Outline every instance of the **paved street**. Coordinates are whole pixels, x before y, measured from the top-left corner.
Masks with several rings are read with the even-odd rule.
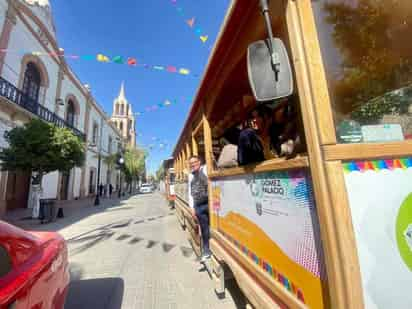
[[[173,211],[169,210],[163,197],[157,193],[147,195],[138,195],[111,205],[107,203],[99,209],[91,208],[80,210],[76,217],[65,218],[59,222],[40,227],[43,229],[56,229],[68,240],[72,279],[66,309],[95,308],[219,308],[244,308],[238,289],[233,285],[226,294],[226,299],[219,299],[214,292],[213,283],[207,272],[199,263],[187,240],[187,235],[179,226]]]

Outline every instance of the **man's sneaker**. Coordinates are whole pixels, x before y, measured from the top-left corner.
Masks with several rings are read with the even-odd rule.
[[[207,260],[211,258],[211,254],[209,253],[205,253],[207,254],[203,254],[201,258],[201,262],[203,263],[207,261]]]

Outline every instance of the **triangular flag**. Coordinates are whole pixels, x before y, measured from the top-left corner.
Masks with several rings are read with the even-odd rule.
[[[379,169],[379,162],[378,160],[375,160],[371,161],[371,163],[375,171],[378,171]]]
[[[202,31],[202,29],[198,27],[195,29],[195,33],[198,35],[201,35]]]
[[[360,170],[356,163],[352,161],[353,162],[349,162],[348,165],[349,169],[351,172],[354,171],[360,171]]]
[[[77,59],[81,58],[77,55],[71,55],[67,57],[69,57],[69,58],[73,59]]]
[[[409,167],[407,168],[412,167],[412,158],[408,158],[407,161],[407,167]]]
[[[171,0],[171,2],[174,6],[177,2],[177,0]]]
[[[181,68],[179,71],[180,74],[185,75],[189,75],[190,73],[191,72],[187,69]]]
[[[137,60],[134,58],[128,58],[127,63],[128,65],[132,66],[136,66],[137,64]]]
[[[34,56],[40,56],[43,54],[40,52],[33,51],[31,54]]]
[[[162,66],[153,66],[153,69],[158,70],[164,70],[164,67]]]
[[[350,171],[350,167],[348,163],[344,163],[343,166],[345,174],[346,173],[350,173],[351,169]]]
[[[97,61],[102,62],[109,62],[109,58],[106,56],[102,54],[98,54],[97,57]]]
[[[373,166],[372,162],[368,161],[366,161],[364,167],[365,170],[374,170],[374,166]]]
[[[166,106],[170,105],[172,103],[168,100],[166,100],[164,104]]]
[[[194,17],[192,18],[191,19],[186,21],[189,26],[192,27],[193,27],[193,26],[195,22],[195,18]]]
[[[394,168],[402,168],[402,165],[399,159],[395,159],[393,163],[394,163],[393,166],[394,164]]]
[[[409,168],[408,167],[408,160],[407,158],[404,158],[400,159],[401,164],[403,169]]]
[[[172,73],[176,73],[177,72],[177,68],[173,66],[168,66],[167,69],[168,72]]]
[[[120,56],[115,56],[112,60],[113,62],[119,64],[123,64],[124,62],[122,57]]]
[[[359,171],[363,172],[364,170],[365,162],[361,161],[359,161],[355,163],[359,170]]]
[[[383,160],[379,160],[378,163],[379,170],[389,169],[388,168],[388,167],[385,161]]]
[[[389,160],[391,159],[387,160],[384,160],[388,169],[392,170],[393,168],[393,160]]]
[[[204,43],[208,40],[208,36],[200,36],[201,41]]]
[[[81,59],[86,60],[94,60],[95,58],[95,56],[91,55],[85,55],[81,56]]]

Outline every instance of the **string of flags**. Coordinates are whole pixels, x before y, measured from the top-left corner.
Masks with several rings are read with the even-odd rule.
[[[204,33],[201,27],[197,26],[196,19],[196,17],[190,17],[188,20],[187,18],[184,11],[182,7],[178,5],[178,1],[176,0],[170,0],[172,5],[176,7],[176,10],[179,15],[184,18],[185,22],[190,28],[194,30],[195,33],[199,38],[204,45],[207,41],[208,41],[209,37],[208,35]]]
[[[138,111],[133,114],[138,117],[143,115],[149,112],[151,112],[167,107],[174,105],[178,102],[176,100],[166,99],[165,101],[160,103],[145,107],[144,110]],[[191,98],[186,99],[190,102],[191,102]]]
[[[137,136],[140,137],[146,137],[150,139],[152,141],[149,143],[139,143],[138,141],[138,145],[144,148],[146,148],[150,151],[157,147],[161,150],[164,150],[171,147],[173,145],[167,141],[155,136],[149,136],[147,135],[142,133],[138,133]]]
[[[5,53],[15,53],[23,55],[30,54],[36,56],[53,56],[60,57],[68,59],[79,60],[91,61],[95,60],[101,63],[110,63],[127,65],[130,67],[141,67],[145,69],[156,71],[161,71],[169,73],[183,75],[188,76],[190,75],[197,78],[201,75],[192,72],[191,70],[187,68],[170,65],[153,65],[145,63],[140,63],[137,58],[133,57],[128,57],[118,56],[110,57],[102,53],[96,55],[92,54],[84,55],[79,55],[59,53],[52,52],[48,53],[35,51],[20,50],[0,49],[0,52]]]

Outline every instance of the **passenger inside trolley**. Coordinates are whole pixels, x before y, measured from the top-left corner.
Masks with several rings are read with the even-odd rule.
[[[217,168],[227,168],[257,163],[267,160],[282,157],[288,159],[292,158],[305,151],[304,141],[302,139],[303,134],[294,97],[285,100],[259,105],[252,110],[246,120],[243,124],[231,127],[225,131],[221,139],[224,145],[218,157]]]

